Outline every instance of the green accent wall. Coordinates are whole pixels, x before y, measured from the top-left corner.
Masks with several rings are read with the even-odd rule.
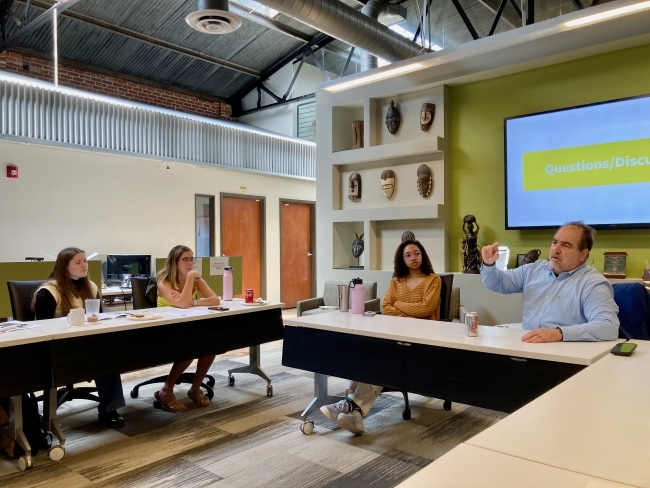
[[[504,143],[503,120],[507,117],[633,96],[650,94],[650,44],[487,80],[451,87],[451,196],[450,200],[451,242],[451,271],[461,271],[460,257],[460,241],[463,237],[462,219],[465,214],[474,214],[480,226],[479,245],[486,245],[497,241],[510,248],[510,267],[514,266],[516,255],[537,248],[542,250],[542,258],[547,259],[553,230],[505,231],[504,167]],[[603,253],[607,251],[624,251],[628,253],[627,264],[627,278],[641,278],[646,260],[650,260],[650,230],[599,230],[590,257],[597,269],[603,272]],[[529,212],[544,212],[544,209],[530,208]],[[650,205],[649,194],[648,200],[638,205]]]

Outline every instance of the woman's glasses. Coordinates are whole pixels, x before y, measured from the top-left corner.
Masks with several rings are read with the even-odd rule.
[[[197,257],[187,257],[183,258],[181,258],[178,260],[187,263],[192,263],[196,262]]]
[[[408,260],[409,259],[413,258],[411,257],[418,258],[421,256],[421,252],[414,252],[412,253],[407,253],[403,255],[403,258]]]

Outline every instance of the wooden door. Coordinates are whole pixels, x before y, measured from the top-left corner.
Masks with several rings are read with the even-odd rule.
[[[281,299],[285,304],[285,308],[296,308],[296,302],[312,297],[312,275],[313,251],[312,242],[313,204],[287,201],[281,201],[281,230]]]
[[[249,288],[253,289],[254,298],[262,296],[261,278],[262,274],[262,234],[261,230],[262,218],[262,201],[254,198],[242,198],[221,196],[221,253],[227,256],[242,256],[242,292]],[[243,294],[235,296],[243,297]]]

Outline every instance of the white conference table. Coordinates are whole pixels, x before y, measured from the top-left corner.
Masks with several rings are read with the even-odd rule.
[[[465,325],[460,323],[436,321],[378,314],[372,317],[346,312],[332,312],[285,319],[285,325],[384,339],[478,352],[483,352],[523,358],[557,361],[586,366],[590,365],[606,355],[613,346],[615,342],[560,342],[541,344],[523,343],[520,338],[529,331],[514,327],[486,326],[479,325],[479,336],[468,338],[465,334]]]
[[[586,343],[565,342],[534,344],[521,342],[521,337],[527,332],[519,328],[479,326],[479,337],[466,337],[464,324],[379,315],[371,317],[343,312],[333,312],[286,319],[283,365],[315,372],[314,385],[315,397],[302,414],[303,420],[318,407],[337,400],[327,393],[327,375],[346,378],[443,399],[446,409],[452,400],[507,412],[514,411],[605,356],[614,345],[615,341]],[[408,405],[403,417],[409,419]]]
[[[566,470],[637,487],[650,488],[650,342],[632,340],[639,345],[631,357],[608,356],[558,386],[520,410],[469,440],[467,444]]]
[[[103,320],[78,326],[69,325],[66,317],[29,322],[29,328],[0,333],[0,364],[5,374],[0,377],[0,395],[14,397],[14,434],[27,454],[18,462],[22,470],[31,467],[30,449],[22,433],[20,394],[42,390],[46,391],[43,426],[54,433],[60,442],[57,460],[63,457],[65,437],[56,419],[57,387],[109,374],[124,372],[183,359],[178,354],[194,357],[247,346],[251,352],[249,365],[230,370],[230,386],[234,385],[233,372],[257,374],[267,381],[267,395],[272,396],[271,380],[260,367],[260,343],[281,339],[283,331],[281,309],[284,304],[277,302],[248,306],[240,299],[221,303],[228,311],[213,311],[205,307],[196,307],[185,310],[172,307],[164,307],[135,311],[160,314],[159,318],[148,320],[133,319],[115,312],[100,315]]]
[[[400,484],[396,488],[524,488],[629,488],[629,485],[614,483],[588,475],[573,472],[484,449],[466,444],[461,444],[427,466]]]

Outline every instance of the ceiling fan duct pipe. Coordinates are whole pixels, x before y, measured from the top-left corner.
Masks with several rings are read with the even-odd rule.
[[[394,32],[374,19],[337,0],[257,0],[262,4],[272,8],[290,17],[359,49],[370,53],[374,56],[382,58],[390,62],[394,62],[418,56],[421,50],[420,46]]]
[[[388,2],[385,0],[368,0],[368,1],[361,11],[364,15],[377,21],[380,15],[382,15],[386,13],[388,9]],[[364,72],[378,67],[378,58],[371,53],[365,50],[360,52],[360,72]]]

